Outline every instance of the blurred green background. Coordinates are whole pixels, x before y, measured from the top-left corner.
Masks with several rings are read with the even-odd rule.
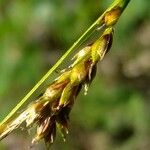
[[[102,62],[99,63],[97,75],[91,86],[87,96],[80,94],[71,113],[70,133],[67,138],[67,143],[63,142],[58,134],[56,141],[52,147],[52,150],[150,150],[150,8],[150,1],[146,0],[132,0],[120,19],[116,27],[115,31],[113,47]],[[108,6],[113,0],[1,0],[0,3],[0,115],[1,121],[6,115],[17,103],[34,85],[73,43],[97,18]],[[17,131],[10,135],[0,143],[0,150],[25,150],[30,149],[31,136],[25,131]],[[49,79],[35,94],[30,100],[34,100],[40,92],[44,91],[47,84],[52,81]],[[43,142],[32,149],[34,150],[40,150],[44,149]],[[68,58],[59,69],[61,69],[68,64],[69,60]],[[57,76],[55,72],[52,77]]]

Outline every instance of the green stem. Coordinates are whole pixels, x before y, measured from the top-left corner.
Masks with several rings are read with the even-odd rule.
[[[67,57],[70,53],[81,45],[94,31],[96,31],[97,28],[101,28],[103,25],[103,18],[106,13],[112,9],[117,6],[120,6],[124,11],[124,9],[130,0],[115,0],[113,4],[96,20],[85,32],[69,49],[67,51],[57,62],[42,78],[27,94],[14,108],[4,119],[0,124],[0,126],[1,126],[6,123],[10,121],[11,119],[15,114],[21,107],[31,96],[39,87],[42,83],[48,79],[48,78],[58,67]]]

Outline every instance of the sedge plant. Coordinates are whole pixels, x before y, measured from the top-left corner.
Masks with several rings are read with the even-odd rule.
[[[97,63],[102,60],[111,47],[113,39],[114,27],[123,11],[126,7],[130,0],[115,0],[113,4],[90,26],[87,30],[72,46],[60,59],[43,77],[33,88],[21,101],[6,117],[0,124],[0,141],[13,131],[21,126],[25,121],[27,129],[34,127],[38,128],[34,137],[33,136],[32,144],[36,143],[43,139],[48,149],[55,139],[57,130],[60,132],[65,142],[65,138],[68,133],[69,115],[75,101],[82,88],[84,88],[85,94],[86,95],[89,87],[96,74]],[[16,115],[17,112],[29,98],[37,89],[66,58],[72,51],[78,47],[95,32],[98,30],[102,30],[102,32],[97,39],[91,43],[86,44],[73,58],[73,61],[70,66],[61,71],[59,76],[46,88],[44,93],[37,99],[29,104],[27,108],[23,112],[18,115]]]

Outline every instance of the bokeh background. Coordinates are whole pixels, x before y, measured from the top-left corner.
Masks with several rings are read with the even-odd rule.
[[[121,17],[116,27],[115,31],[113,47],[102,62],[99,63],[97,75],[91,86],[87,96],[80,94],[71,113],[70,133],[65,144],[61,139],[59,134],[51,150],[150,150],[150,8],[150,0],[131,0],[130,4]],[[35,84],[47,71],[86,29],[90,26],[113,0],[1,0],[0,3],[0,115],[1,121],[6,115],[18,102]],[[30,149],[31,136],[25,131],[16,131],[0,143],[0,150],[25,150]],[[54,73],[48,81],[41,87],[37,91],[30,100],[34,100],[45,89],[47,85],[58,73]],[[33,148],[35,150],[44,150],[44,145],[42,142]],[[58,70],[58,71],[69,64],[70,58],[68,58]]]

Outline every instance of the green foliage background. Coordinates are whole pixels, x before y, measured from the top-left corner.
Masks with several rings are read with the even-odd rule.
[[[146,0],[132,0],[116,26],[113,47],[101,63],[99,63],[97,75],[91,87],[87,96],[80,95],[76,102],[71,114],[70,133],[65,144],[62,142],[60,137],[58,136],[56,141],[52,147],[53,150],[144,150],[150,149],[150,95],[150,41],[149,43],[150,35],[150,1]],[[0,3],[0,114],[1,121],[6,115],[17,103],[33,86],[58,59],[65,51],[97,18],[107,7],[113,0],[42,0],[1,0]],[[0,150],[26,150],[30,144],[31,138],[25,130],[11,135],[0,143]],[[50,79],[47,83],[38,90],[31,100],[33,100],[45,89],[47,84],[52,80]],[[39,150],[43,149],[43,143],[32,149]],[[59,68],[61,69],[69,63],[69,59]],[[56,72],[53,77],[57,75]]]

